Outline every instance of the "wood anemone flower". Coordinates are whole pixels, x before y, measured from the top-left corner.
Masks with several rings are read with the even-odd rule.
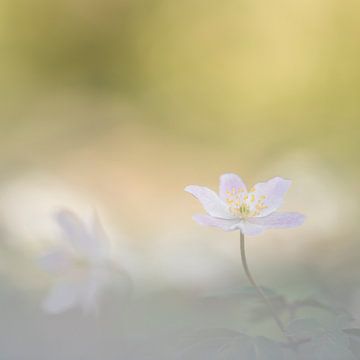
[[[229,173],[221,176],[220,179],[219,194],[218,194],[206,187],[194,185],[187,186],[185,190],[197,198],[206,210],[207,214],[197,214],[192,217],[200,225],[216,227],[226,231],[232,231],[239,230],[245,235],[257,235],[270,228],[288,228],[300,226],[304,220],[304,215],[294,212],[276,212],[281,205],[285,194],[291,185],[291,181],[279,177],[275,177],[265,182],[258,183],[248,191],[243,181],[238,175]]]

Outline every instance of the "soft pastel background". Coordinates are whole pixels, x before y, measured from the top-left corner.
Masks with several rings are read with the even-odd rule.
[[[248,320],[248,305],[230,295],[247,284],[240,265],[237,234],[198,227],[191,219],[192,213],[202,211],[199,204],[182,190],[187,184],[202,184],[216,189],[220,173],[237,172],[250,184],[275,176],[282,176],[294,180],[283,209],[306,213],[307,220],[301,229],[271,231],[247,241],[249,262],[258,281],[291,298],[317,297],[360,315],[358,201],[359,196],[360,106],[360,3],[354,0],[284,1],[243,0],[215,1],[193,0],[178,1],[98,0],[0,0],[0,7],[0,303],[0,359],[150,359],[152,355],[139,355],[139,346],[145,352],[168,343],[163,336],[206,327],[227,327],[277,337],[276,329],[270,321],[255,323]],[[59,240],[57,228],[52,219],[52,212],[62,206],[73,210],[86,219],[96,207],[125,267],[134,281],[134,293],[131,297],[117,289],[118,284],[107,294],[97,316],[84,316],[78,309],[54,316],[43,313],[41,303],[52,280],[37,267],[36,260],[42,250]],[[222,295],[210,304],[202,302],[211,292]]]

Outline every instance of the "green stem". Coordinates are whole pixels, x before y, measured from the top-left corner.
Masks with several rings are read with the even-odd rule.
[[[276,313],[270,301],[266,296],[262,290],[256,283],[249,270],[247,263],[246,255],[245,250],[245,239],[244,235],[240,230],[240,247],[242,263],[245,273],[248,279],[251,284],[255,289],[258,295],[269,309],[272,316],[277,325],[283,334],[288,338],[288,337],[285,332],[285,328],[281,320]]]

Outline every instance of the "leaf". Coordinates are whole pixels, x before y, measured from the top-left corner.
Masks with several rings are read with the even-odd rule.
[[[300,359],[307,360],[358,360],[350,350],[349,343],[346,337],[342,333],[337,331],[332,332],[324,332],[324,333],[314,337],[310,342],[305,343],[299,347],[299,353]]]
[[[317,334],[323,330],[319,323],[314,319],[310,318],[304,318],[302,319],[296,319],[290,322],[287,327],[286,331],[288,335],[293,336],[309,336]]]
[[[248,360],[256,360],[254,346],[250,337],[246,335],[236,331],[228,329],[205,329],[197,332],[189,336],[184,337],[182,345],[178,352],[176,359],[180,360],[195,360],[199,359],[216,360],[231,360],[241,358]]]
[[[178,352],[176,359],[179,360],[237,360],[241,359],[248,360],[295,360],[294,353],[284,348],[282,344],[264,337],[258,337],[254,338],[242,333],[227,329],[211,329],[200,331],[184,338],[186,341],[182,344],[182,348]]]
[[[271,340],[264,337],[257,337],[254,342],[255,342],[256,348],[256,360],[285,360],[283,348],[282,348],[281,344]]]

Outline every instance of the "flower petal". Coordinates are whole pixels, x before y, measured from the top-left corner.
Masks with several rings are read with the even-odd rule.
[[[54,274],[59,274],[69,269],[71,265],[72,261],[71,256],[68,252],[62,249],[56,249],[39,257],[38,262],[41,269],[49,273]]]
[[[293,212],[276,212],[264,217],[252,218],[248,220],[253,224],[259,225],[265,228],[290,228],[300,226],[304,222],[305,216],[299,213]]]
[[[61,210],[55,214],[55,219],[59,225],[64,235],[64,236],[77,252],[88,258],[96,260],[104,257],[108,254],[109,248],[108,249],[109,242],[96,214],[94,213],[90,229],[76,214],[67,210]]]
[[[58,224],[62,231],[64,236],[69,243],[73,246],[75,250],[87,253],[89,248],[89,243],[90,235],[86,228],[85,224],[77,215],[72,212],[68,210],[60,210],[54,214],[54,218]]]
[[[266,207],[261,212],[259,216],[264,216],[268,215],[273,212],[279,208],[282,202],[284,196],[291,184],[291,181],[279,177],[275,177],[266,182],[256,184],[254,187],[254,194],[256,199],[264,198],[263,203]]]
[[[75,284],[71,282],[67,281],[59,281],[58,283],[54,284],[46,298],[43,303],[43,307],[45,311],[49,313],[56,314],[63,312],[73,307],[78,305],[79,301],[79,287]]]
[[[205,187],[193,185],[185,187],[185,190],[197,198],[201,203],[209,215],[219,218],[228,219],[234,218],[229,212],[227,205],[223,202],[215,192]]]
[[[100,259],[109,258],[111,249],[110,245],[110,241],[96,211],[94,211],[92,218],[91,225],[92,247],[92,253],[94,258]]]
[[[239,228],[244,235],[253,236],[258,235],[262,233],[264,229],[264,227],[260,225],[248,222],[249,221],[242,221],[240,224]]]
[[[240,219],[222,219],[213,217],[208,215],[201,214],[197,214],[193,216],[193,218],[198,224],[205,226],[210,226],[219,228],[225,231],[232,231],[237,230],[240,228],[238,226],[240,222]]]
[[[260,234],[265,228],[261,225],[250,223],[246,221],[238,219],[221,219],[212,217],[208,215],[201,214],[197,214],[192,217],[199,224],[205,226],[210,226],[219,228],[225,231],[233,231],[240,230],[245,235],[249,235],[251,236]]]
[[[232,173],[226,173],[228,174],[223,174],[220,178],[219,194],[221,199],[225,201],[228,197],[228,192],[235,190],[236,194],[239,190],[247,191],[246,187],[244,183],[241,178],[237,175]]]
[[[102,267],[95,266],[81,273],[82,274],[77,273],[75,268],[73,273],[61,279],[53,285],[48,295],[43,303],[43,307],[46,312],[55,314],[63,312],[74,307],[81,307],[85,313],[96,312],[99,298],[104,289],[110,282],[110,271]]]
[[[81,299],[81,304],[82,308],[85,313],[95,312],[97,311],[99,299],[103,292],[105,288],[110,282],[110,272],[106,269],[102,267],[94,267],[90,272],[88,278],[84,281],[82,290]]]

